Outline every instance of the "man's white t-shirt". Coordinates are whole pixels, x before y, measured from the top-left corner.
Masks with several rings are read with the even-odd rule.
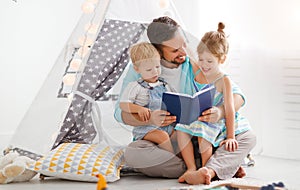
[[[182,68],[181,64],[178,68],[168,68],[161,65],[161,71],[162,69],[161,76],[161,77],[165,79],[166,82],[176,90],[176,92],[179,92],[180,90],[180,79]]]

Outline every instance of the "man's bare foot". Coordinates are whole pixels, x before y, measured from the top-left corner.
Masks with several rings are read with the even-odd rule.
[[[242,178],[246,176],[246,173],[243,167],[241,166],[240,166],[235,175],[233,176],[237,178]]]
[[[189,171],[185,172],[182,176],[179,177],[178,182],[182,183],[185,182],[191,185],[206,184],[210,184],[211,178],[208,168],[204,167],[203,167],[195,171]]]

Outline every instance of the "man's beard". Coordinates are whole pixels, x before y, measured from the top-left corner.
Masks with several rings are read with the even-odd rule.
[[[176,61],[177,58],[176,58],[173,60],[169,61],[167,60],[163,57],[162,56],[162,60],[168,63],[171,63],[176,65],[180,65],[184,63],[186,58],[184,55],[185,59],[181,62]]]
[[[176,61],[176,59],[180,59],[182,58],[178,58],[176,57],[171,63],[175,64],[180,65],[184,63],[186,59],[186,56],[182,56],[183,58],[183,60],[179,62],[180,61]]]

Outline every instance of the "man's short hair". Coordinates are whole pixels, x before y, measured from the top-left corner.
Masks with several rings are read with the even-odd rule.
[[[167,41],[173,38],[175,34],[179,27],[180,27],[178,23],[169,17],[167,16],[163,16],[165,17],[160,17],[156,19],[154,19],[152,23],[150,23],[147,30],[147,34],[148,38],[152,44],[156,47],[162,44],[162,42]]]

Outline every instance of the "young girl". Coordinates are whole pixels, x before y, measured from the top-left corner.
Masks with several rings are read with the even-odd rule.
[[[250,126],[248,121],[237,113],[235,113],[232,88],[232,83],[228,75],[224,74],[219,66],[225,62],[228,51],[228,43],[224,31],[225,25],[222,23],[218,23],[218,31],[207,32],[202,38],[197,48],[197,51],[199,60],[197,64],[199,69],[195,74],[194,86],[197,92],[208,85],[215,85],[216,91],[214,98],[214,106],[224,105],[224,119],[219,121],[218,123],[209,123],[197,121],[193,123],[189,126],[178,124],[176,126],[178,141],[184,161],[185,161],[188,171],[196,170],[193,148],[191,141],[191,136],[195,136],[198,137],[198,143],[201,154],[202,162],[202,166],[203,168],[211,156],[213,151],[213,146],[216,147],[224,145],[224,147],[227,151],[234,152],[238,147],[238,143],[234,136],[249,130]]]
[[[124,91],[120,100],[120,108],[124,111],[130,113],[137,113],[141,117],[143,121],[148,121],[150,118],[151,111],[155,110],[159,110],[161,107],[162,93],[168,91],[173,91],[173,89],[165,82],[163,78],[159,77],[161,73],[160,56],[158,52],[154,46],[151,43],[143,42],[132,46],[130,51],[130,55],[135,71],[140,74],[141,78],[137,81],[132,82],[128,84]],[[173,148],[170,139],[170,137],[173,132],[173,126],[170,125],[162,127],[156,126],[137,126],[133,128],[133,140],[139,140],[141,139],[146,140],[153,142],[157,144],[162,148],[170,152],[173,152]]]

